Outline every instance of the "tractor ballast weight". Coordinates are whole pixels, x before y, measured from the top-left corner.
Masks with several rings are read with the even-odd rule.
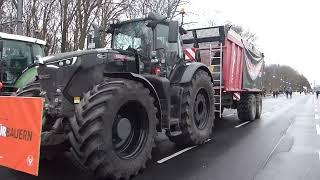
[[[45,98],[42,139],[47,141],[41,143],[49,146],[58,145],[70,145],[70,150],[79,163],[93,172],[98,178],[127,179],[140,171],[151,157],[151,151],[154,146],[154,140],[156,133],[165,131],[170,140],[178,144],[185,145],[203,144],[210,136],[214,121],[214,102],[213,79],[207,66],[201,63],[185,60],[179,35],[185,31],[174,21],[170,21],[163,17],[151,13],[148,17],[121,22],[110,25],[108,32],[112,34],[111,49],[95,49],[56,54],[39,60],[37,80],[16,92],[18,96],[39,96]]]

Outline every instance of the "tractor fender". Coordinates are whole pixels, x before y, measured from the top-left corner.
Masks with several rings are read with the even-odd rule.
[[[187,83],[191,81],[193,76],[198,70],[202,70],[206,72],[207,72],[211,79],[212,84],[213,82],[213,78],[210,71],[206,65],[202,63],[197,62],[193,62],[189,64],[183,73],[179,83]]]
[[[31,83],[37,80],[38,73],[37,70],[38,66],[37,65],[33,65],[28,67],[21,73],[23,74],[20,74],[14,83],[14,87],[18,89],[26,86],[26,85]]]
[[[105,78],[106,77],[117,78],[122,78],[137,81],[141,83],[147,88],[149,89],[152,95],[155,100],[155,104],[158,110],[159,116],[158,118],[160,118],[159,121],[159,128],[161,128],[161,119],[162,115],[161,108],[160,100],[158,95],[157,92],[152,84],[144,77],[138,74],[126,72],[123,72],[119,73],[104,73]]]

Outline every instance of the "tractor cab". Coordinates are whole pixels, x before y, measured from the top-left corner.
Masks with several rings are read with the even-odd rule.
[[[183,58],[182,42],[179,35],[178,36],[179,30],[178,22],[172,21],[167,21],[165,17],[164,17],[150,13],[147,18],[137,19],[111,24],[108,32],[112,34],[111,48],[120,52],[126,51],[135,53],[139,60],[139,73],[144,74],[155,74],[164,77],[168,77],[173,67],[179,60]]]
[[[0,33],[0,81],[4,86],[1,91],[1,95],[8,95],[16,90],[15,85],[16,81],[22,73],[24,69],[33,64],[39,58],[44,56],[44,48],[45,42],[41,40],[33,38],[23,36],[4,33]]]

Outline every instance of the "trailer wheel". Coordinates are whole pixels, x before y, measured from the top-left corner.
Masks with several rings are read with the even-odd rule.
[[[256,97],[256,114],[255,119],[260,119],[262,112],[262,98],[261,94],[257,94]]]
[[[256,96],[253,94],[243,94],[240,99],[237,109],[238,116],[241,121],[251,121],[255,120],[256,114],[256,109],[257,111],[256,104]]]
[[[169,139],[179,145],[190,145],[201,144],[205,142],[210,136],[212,132],[212,128],[214,124],[214,92],[211,80],[207,73],[201,70],[195,73],[193,77],[191,82],[183,85],[184,91],[183,93],[182,104],[180,128],[181,128],[182,134],[175,136],[169,136]]]
[[[156,133],[157,116],[156,118],[157,109],[154,104],[154,98],[150,95],[150,91],[141,84],[141,83],[125,79],[109,79],[104,81],[85,94],[80,103],[76,106],[75,115],[70,119],[71,129],[69,134],[69,138],[71,145],[71,152],[80,163],[86,168],[93,172],[97,178],[106,179],[128,179],[132,176],[138,174],[139,170],[145,168],[147,160],[151,158],[151,153],[152,149],[155,145],[154,140]]]

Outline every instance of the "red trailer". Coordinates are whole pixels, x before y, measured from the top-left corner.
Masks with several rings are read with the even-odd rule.
[[[194,61],[198,61],[208,65],[214,79],[216,114],[217,117],[221,117],[224,108],[230,108],[237,109],[239,119],[249,121],[260,118],[261,115],[262,103],[261,95],[262,91],[262,79],[264,63],[263,54],[256,49],[250,44],[243,40],[240,35],[229,29],[228,30],[223,26],[218,26],[216,27],[212,27],[187,30],[187,34],[182,36],[183,40],[185,55],[186,60]]]

